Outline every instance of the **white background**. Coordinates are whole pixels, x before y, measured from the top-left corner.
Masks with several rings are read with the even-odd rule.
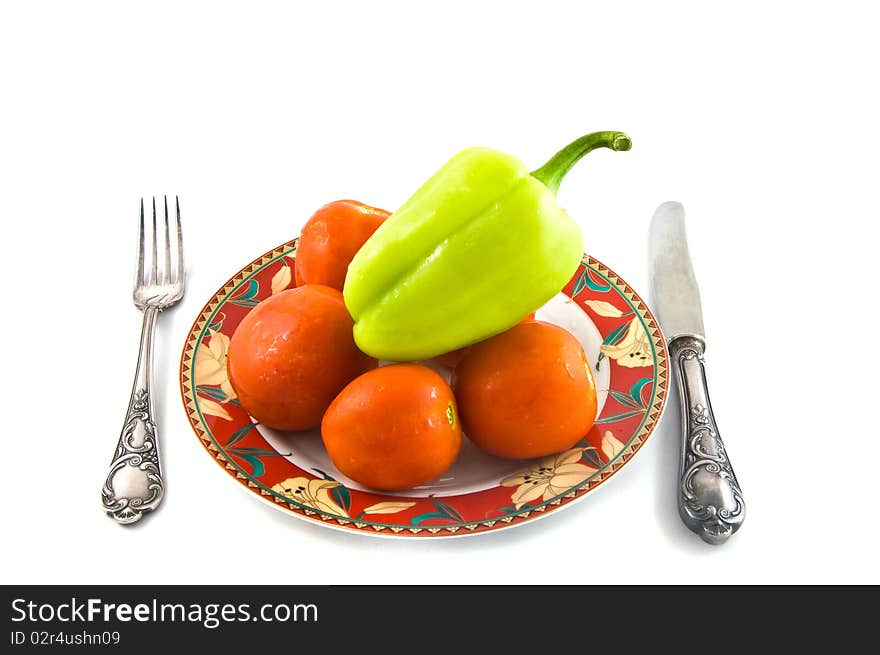
[[[877,23],[864,2],[637,3],[453,2],[439,3],[4,3],[0,15],[0,171],[3,279],[0,366],[2,489],[0,580],[4,583],[324,583],[877,582],[877,312],[878,174]],[[749,506],[745,527],[724,547],[710,548],[681,526],[675,507],[679,410],[671,405],[661,428],[629,465],[593,495],[569,509],[515,529],[466,539],[403,541],[340,533],[274,511],[246,494],[208,457],[189,426],[179,398],[177,367],[185,335],[203,303],[238,267],[296,234],[316,207],[345,196],[393,210],[450,155],[469,145],[486,145],[516,154],[534,168],[575,136],[599,129],[625,130],[635,143],[631,153],[594,152],[564,181],[558,198],[583,227],[587,249],[647,295],[647,226],[655,205],[672,198],[686,203],[693,260],[703,293],[711,390],[716,413]],[[158,399],[167,495],[161,510],[134,529],[121,529],[100,512],[99,491],[128,400],[141,316],[129,302],[138,197],[156,193],[181,194],[189,271],[187,294],[181,305],[161,317],[158,335]]]

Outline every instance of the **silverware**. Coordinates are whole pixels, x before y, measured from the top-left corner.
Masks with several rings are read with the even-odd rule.
[[[705,340],[700,297],[687,246],[683,206],[676,202],[666,202],[655,211],[650,230],[650,271],[652,283],[652,299],[669,346],[672,367],[679,391],[682,416],[682,445],[678,499],[679,512],[683,522],[706,542],[717,545],[725,542],[741,525],[745,516],[745,507],[741,491],[718,430],[708,394],[704,360]]]
[[[170,228],[167,196],[164,201],[164,223],[162,256],[160,261],[155,196],[152,203],[152,228],[149,233],[150,245],[149,267],[145,265],[145,243],[144,204],[141,198],[137,269],[133,293],[134,304],[143,311],[143,322],[138,359],[130,401],[120,437],[102,489],[102,503],[107,514],[121,524],[131,524],[140,520],[145,512],[154,510],[162,500],[164,493],[164,484],[161,473],[157,427],[154,418],[151,390],[152,364],[152,345],[158,313],[179,301],[184,293],[185,273],[179,203],[175,197],[175,226]]]

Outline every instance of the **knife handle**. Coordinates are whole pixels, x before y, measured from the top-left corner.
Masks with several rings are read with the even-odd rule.
[[[724,543],[741,525],[745,516],[745,507],[741,490],[721,439],[712,410],[706,381],[704,355],[705,342],[696,336],[680,336],[670,341],[669,348],[679,391],[682,420],[682,443],[678,500],[679,513],[685,525],[708,543],[715,545]]]

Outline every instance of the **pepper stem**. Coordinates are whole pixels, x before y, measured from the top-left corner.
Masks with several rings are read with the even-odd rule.
[[[563,178],[569,171],[584,155],[597,148],[609,148],[615,151],[625,151],[630,150],[632,144],[630,138],[622,132],[612,131],[601,131],[588,134],[576,140],[558,152],[546,163],[540,168],[532,172],[531,175],[541,181],[555,194]]]

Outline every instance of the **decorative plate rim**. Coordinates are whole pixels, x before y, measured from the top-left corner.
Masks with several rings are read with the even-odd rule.
[[[247,490],[256,494],[259,499],[284,513],[342,531],[385,537],[449,537],[478,535],[513,527],[549,515],[554,511],[571,505],[595,490],[634,457],[654,430],[662,417],[669,394],[668,349],[659,324],[647,305],[621,277],[598,260],[586,254],[581,258],[581,265],[599,275],[621,295],[639,319],[647,334],[653,358],[652,393],[639,426],[621,450],[595,472],[580,483],[538,505],[521,509],[504,516],[439,526],[399,526],[339,516],[301,504],[274,491],[265,484],[255,480],[226,454],[205,421],[197,402],[192,372],[196,351],[215,313],[243,284],[266,266],[282,257],[295,257],[298,241],[297,237],[273,248],[243,267],[225,282],[202,307],[188,332],[181,355],[179,371],[181,398],[189,421],[200,443],[223,468]]]

